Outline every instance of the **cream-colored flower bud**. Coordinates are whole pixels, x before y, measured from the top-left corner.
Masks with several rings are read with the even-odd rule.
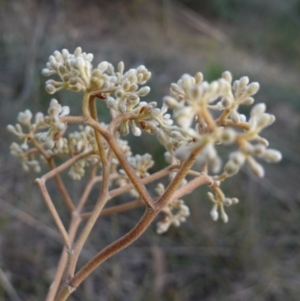
[[[236,93],[238,89],[240,81],[239,83],[239,80],[235,80],[232,87],[234,93]]]
[[[129,134],[129,125],[128,121],[124,121],[126,122],[122,122],[119,127],[119,129],[120,135],[125,136]]]
[[[240,116],[238,112],[234,109],[230,114],[230,117],[233,122],[237,124],[240,122]]]
[[[170,96],[165,96],[163,99],[163,101],[169,108],[174,109],[178,109],[182,107],[182,105],[178,103],[178,101],[174,98]]]
[[[12,133],[16,135],[20,134],[16,131],[16,130],[14,126],[9,124],[8,126],[7,124],[7,130]]]
[[[159,116],[161,112],[161,110],[157,108],[153,108],[155,109],[152,109],[150,113],[151,117],[155,119],[155,118]]]
[[[267,113],[263,113],[258,120],[257,125],[258,127],[263,128],[269,125],[274,121],[272,120],[276,120],[272,117],[274,116]]]
[[[65,75],[63,74],[67,73],[67,71],[65,67],[66,66],[60,65],[58,69],[58,70],[61,75]]]
[[[232,204],[236,204],[240,202],[239,201],[238,198],[233,198],[231,199],[232,203]]]
[[[225,164],[224,169],[224,171],[228,176],[232,176],[238,172],[240,167],[240,166],[235,163],[234,161],[230,160]]]
[[[222,73],[222,77],[229,83],[233,82],[232,81],[232,74],[228,71],[226,71]]]
[[[213,221],[217,221],[219,217],[219,215],[217,209],[217,205],[214,205],[211,211],[210,212],[211,217]]]
[[[258,144],[254,146],[253,149],[253,154],[257,156],[261,156],[265,153],[266,149],[266,147],[265,146],[261,144]]]
[[[229,108],[232,104],[232,99],[228,97],[224,97],[221,99],[221,103],[224,109],[225,109]]]
[[[267,162],[272,163],[274,163],[278,162],[282,159],[282,155],[279,151],[272,149],[267,149],[264,153],[262,158]]]
[[[188,106],[189,107],[183,107],[183,108],[178,110],[174,113],[173,117],[176,121],[179,126],[183,128],[189,128],[193,121],[194,117],[194,112],[193,108]]]
[[[62,63],[63,62],[63,58],[60,52],[56,50],[55,52],[54,50],[54,56],[57,62]]]
[[[97,68],[101,73],[105,72],[108,68],[109,63],[106,61],[101,62],[100,64],[98,64]]]
[[[89,53],[86,55],[86,59],[88,62],[92,62],[92,61],[94,57],[95,56],[91,53]]]
[[[239,151],[234,151],[236,152],[232,152],[229,157],[232,162],[233,162],[240,167],[244,164],[245,160],[246,159],[244,154],[243,153]]]
[[[195,84],[198,84],[202,82],[203,80],[203,74],[201,72],[197,72],[194,78],[195,78]]]
[[[122,114],[123,112],[123,114],[127,112],[127,108],[125,103],[122,101],[121,100],[118,104],[118,109]]]
[[[182,80],[181,85],[184,90],[187,91],[191,89],[193,85],[193,81],[191,76],[187,74],[184,74],[181,79]]]
[[[141,97],[143,97],[147,95],[150,91],[150,87],[146,86],[144,87],[143,87],[136,93]]]
[[[224,205],[227,206],[231,206],[232,204],[232,199],[228,198],[225,198],[223,201]]]
[[[51,84],[47,84],[45,87],[46,92],[50,94],[54,94],[56,92],[56,88],[52,85]]]
[[[266,107],[265,103],[258,103],[260,104],[256,104],[252,109],[250,115],[252,116],[250,117],[257,116],[258,116],[262,114],[266,111]]]
[[[66,49],[62,49],[62,56],[65,62],[67,60],[69,56],[70,55],[68,50]]]
[[[78,69],[82,69],[84,68],[86,64],[85,65],[85,60],[81,57],[77,57],[76,62],[75,64]]]
[[[269,145],[269,144],[268,140],[259,136],[255,139],[257,139],[257,142],[265,146],[266,147],[270,146]]]
[[[213,94],[216,93],[217,89],[218,91],[219,86],[219,82],[217,81],[213,81],[209,86],[207,91],[209,94]]]
[[[241,105],[245,105],[249,106],[253,104],[254,102],[254,98],[250,97],[248,97],[244,99],[240,102]]]
[[[231,128],[228,128],[224,129],[222,133],[220,138],[224,144],[230,144],[234,142],[236,137],[236,131]]]
[[[226,214],[224,210],[221,210],[221,218],[224,223],[227,223],[229,219],[227,214]]]
[[[249,81],[249,77],[248,76],[244,76],[240,78],[239,83],[239,89],[243,89],[244,88],[248,85]]]
[[[42,71],[42,75],[45,76],[50,76],[55,73],[53,70],[49,70],[48,68],[44,68]]]
[[[131,130],[134,136],[140,136],[142,133],[141,129],[138,127],[137,126],[133,120],[130,122],[130,124]]]
[[[264,177],[264,169],[261,164],[260,164],[252,157],[248,157],[248,162],[251,169],[254,174],[259,177]]]
[[[81,47],[77,47],[74,52],[75,57],[76,57],[82,53],[82,48]]]
[[[122,75],[124,71],[124,62],[122,61],[121,60],[118,64],[118,70]]]
[[[112,109],[117,110],[117,108],[116,104],[117,104],[114,98],[110,97],[106,100],[106,104],[108,108]]]
[[[257,82],[253,82],[250,84],[249,85],[246,90],[247,94],[252,96],[253,95],[257,93],[260,87],[259,83]]]
[[[56,142],[56,146],[58,150],[59,148],[59,150],[63,148],[64,144],[64,142],[63,138],[59,138]]]

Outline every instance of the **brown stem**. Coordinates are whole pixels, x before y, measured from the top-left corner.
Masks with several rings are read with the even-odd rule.
[[[147,207],[144,214],[136,226],[132,230],[116,241],[112,243],[112,244],[105,248],[100,252],[92,259],[81,269],[76,274],[71,280],[69,284],[70,288],[75,288],[94,270],[103,262],[111,256],[125,248],[131,244],[146,230],[153,220],[159,211],[157,210],[153,210]],[[60,299],[58,300],[62,301],[65,299]]]
[[[98,132],[94,129],[94,131],[98,148],[98,150],[100,157],[102,165],[104,166],[107,162],[105,151],[100,133]],[[95,100],[96,96],[90,96],[89,101],[89,110],[91,118],[97,122],[98,122],[98,118]]]
[[[73,211],[75,207],[69,195],[67,190],[60,177],[58,174],[55,174],[54,178],[58,188],[66,204],[70,211]],[[35,138],[32,138],[32,141],[34,145],[37,149],[44,157],[46,159],[50,169],[52,170],[56,169],[56,167],[53,160],[53,157],[48,155],[43,148],[38,142]]]
[[[41,192],[43,196],[47,206],[58,229],[61,234],[65,244],[68,249],[70,249],[71,246],[69,238],[65,228],[54,205],[46,188],[45,184],[45,180],[42,178],[38,178],[34,181],[36,181],[40,188]]]
[[[60,121],[66,123],[80,123],[80,124],[84,123],[84,119],[85,120],[83,116],[62,116],[61,118],[60,116]]]
[[[164,193],[162,195],[155,203],[155,209],[158,209],[159,211],[164,208],[174,193],[181,183],[182,181],[188,173],[190,169],[194,163],[200,151],[203,149],[204,145],[202,145],[197,148],[193,150],[189,156],[183,163],[181,167],[175,177],[166,189]]]
[[[86,122],[91,126],[102,134],[102,135],[106,140],[110,147],[113,151],[115,155],[118,159],[120,164],[124,170],[131,181],[135,188],[138,192],[143,200],[147,205],[148,207],[153,208],[153,204],[151,196],[150,196],[145,187],[141,184],[140,180],[126,159],[123,153],[119,147],[117,142],[113,136],[112,134],[107,131],[99,124],[92,119],[88,119]]]
[[[71,158],[70,159],[59,166],[52,170],[47,173],[42,177],[45,181],[61,172],[72,165],[77,161],[92,153],[91,151],[86,151],[81,153]]]
[[[95,181],[94,181],[97,168],[98,168],[98,164],[94,164],[91,171],[90,178],[86,186],[85,187],[84,191],[77,205],[76,211],[79,213],[80,213],[83,207],[86,202],[89,195],[94,185]]]
[[[140,179],[140,182],[145,185],[146,184],[150,183],[159,179],[167,175],[172,171],[175,169],[179,168],[179,165],[171,165],[147,177]],[[129,184],[128,185],[114,189],[109,192],[109,195],[110,199],[116,196],[124,193],[136,187],[133,186],[135,185]]]
[[[100,214],[100,216],[104,216],[129,210],[139,207],[144,205],[144,203],[139,200],[135,200],[124,204],[118,205],[103,209]],[[92,212],[81,213],[81,218],[84,220],[90,217],[91,213]]]
[[[65,246],[62,251],[61,255],[53,281],[50,287],[47,295],[45,301],[53,301],[56,295],[64,273],[68,260],[69,255],[68,254],[68,250]],[[68,233],[70,244],[72,244],[74,240],[76,233],[81,221],[81,218],[77,215],[79,214],[73,214],[72,217],[69,228]]]
[[[110,123],[108,127],[108,131],[111,133],[115,133],[114,132],[116,128],[121,122],[131,118],[133,117],[133,114],[129,113],[127,113],[125,114],[119,115],[114,118]]]
[[[60,174],[55,174],[54,177],[54,179],[60,192],[61,193],[66,204],[66,205],[71,212],[75,209],[75,207],[69,194],[66,188],[59,175]],[[51,158],[47,160],[50,168],[53,170],[56,168],[53,158]]]

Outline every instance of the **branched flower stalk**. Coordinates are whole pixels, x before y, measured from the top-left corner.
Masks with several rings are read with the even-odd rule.
[[[177,82],[171,85],[169,96],[164,97],[160,109],[156,101],[148,102],[140,100],[150,92],[149,86],[144,86],[152,75],[143,65],[125,72],[124,63],[120,62],[115,70],[113,65],[105,61],[101,62],[96,68],[92,67],[93,54],[85,53],[78,46],[72,55],[68,50],[56,51],[51,56],[42,74],[48,77],[53,75],[57,78],[46,81],[46,90],[50,95],[64,89],[83,93],[81,116],[71,116],[69,106],[61,106],[55,98],[51,100],[47,115],[37,112],[34,118],[30,110],[19,112],[17,125],[7,125],[8,130],[18,137],[19,143],[14,142],[11,146],[11,154],[19,158],[25,171],[41,172],[41,164],[48,164],[49,171],[36,180],[54,222],[61,235],[64,246],[54,279],[45,301],[63,301],[104,261],[131,244],[146,230],[160,212],[163,217],[157,224],[157,234],[166,233],[171,226],[178,226],[186,220],[190,213],[189,208],[181,198],[203,184],[208,187],[208,198],[212,203],[211,218],[216,222],[220,217],[223,222],[228,223],[228,216],[224,208],[239,203],[237,198],[224,196],[221,186],[224,181],[239,172],[246,163],[257,177],[264,177],[264,170],[258,159],[273,163],[281,160],[281,155],[279,151],[268,148],[268,141],[261,137],[261,131],[275,121],[275,116],[266,113],[266,105],[262,103],[253,106],[248,117],[239,113],[240,106],[251,106],[254,102],[253,96],[259,91],[259,84],[255,82],[250,83],[249,78],[245,76],[233,82],[231,72],[225,71],[218,80],[211,82],[204,81],[202,73],[198,72],[195,76],[185,74]],[[101,216],[133,209],[139,206],[145,206],[145,212],[132,230],[100,251],[81,268],[77,268],[78,259],[87,240],[96,222]],[[154,164],[151,154],[133,155],[127,140],[123,140],[130,132],[135,136],[154,135],[166,149],[165,158],[169,166],[152,174],[149,171]],[[69,225],[67,229],[58,212],[47,189],[47,181],[52,177],[55,181],[71,217]],[[72,200],[60,175],[66,169],[73,180],[81,180],[85,174],[89,172],[89,179],[79,200]],[[98,117],[96,101],[105,101],[111,120],[109,124],[104,124]],[[85,211],[85,205],[94,186],[101,184],[100,193],[92,211]],[[230,153],[224,164],[218,153],[218,148],[235,145],[235,150]],[[125,195],[130,200],[120,205],[107,207],[107,203],[116,196]],[[146,184],[157,182],[156,195],[150,194]],[[70,132],[67,128],[69,124],[78,124],[78,131]],[[80,223],[85,225],[78,231]]]

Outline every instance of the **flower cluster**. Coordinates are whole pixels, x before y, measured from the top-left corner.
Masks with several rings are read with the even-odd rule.
[[[154,160],[153,162],[152,157],[150,154],[147,153],[143,155],[128,156],[127,158],[129,163],[138,177],[142,178],[146,177],[150,175],[148,171],[154,164]],[[130,181],[127,176],[125,171],[121,168],[118,173],[122,176],[117,180],[117,185],[120,187],[127,185],[131,182]],[[138,197],[138,192],[134,189],[133,188],[130,192],[132,196]]]
[[[188,207],[185,205],[184,201],[179,199],[176,199],[171,201],[162,209],[162,213],[165,215],[163,219],[157,223],[157,233],[160,234],[167,232],[170,227],[170,226],[174,225],[175,227],[179,227],[181,223],[186,221],[186,217],[190,216],[190,211]],[[156,188],[156,192],[160,195],[164,194],[165,189],[164,185],[161,183],[159,183]]]
[[[119,135],[126,136],[131,131],[136,137],[144,133],[155,134],[166,150],[165,158],[169,164],[181,164],[190,158],[192,153],[195,158],[195,167],[208,174],[214,174],[212,187],[213,193],[209,192],[208,197],[213,203],[211,214],[212,220],[218,220],[219,214],[224,222],[229,221],[224,207],[238,203],[237,199],[225,197],[221,189],[222,182],[237,173],[243,165],[248,164],[255,175],[260,177],[264,176],[264,169],[257,159],[273,163],[281,160],[280,151],[268,148],[268,141],[261,137],[262,130],[276,121],[273,115],[266,113],[266,105],[262,103],[254,106],[248,117],[240,113],[240,106],[251,106],[254,102],[253,96],[259,91],[259,83],[251,82],[247,76],[234,81],[230,72],[226,70],[219,79],[211,82],[205,81],[202,72],[197,72],[194,77],[186,73],[175,83],[171,84],[170,95],[163,98],[163,103],[161,109],[155,101],[147,102],[140,100],[150,92],[149,86],[144,86],[152,75],[144,65],[124,71],[124,62],[119,63],[116,70],[111,63],[104,61],[99,63],[95,69],[92,65],[93,54],[83,52],[79,46],[72,54],[66,49],[54,52],[42,73],[46,76],[56,75],[58,80],[49,79],[46,83],[46,91],[51,94],[63,89],[87,93],[94,97],[98,97],[105,101],[113,121],[116,117],[114,133],[118,145],[137,177],[142,178],[149,176],[149,169],[155,164],[150,154],[133,156],[127,141],[119,139]],[[40,170],[35,154],[42,149],[48,156],[74,156],[83,152],[88,154],[72,165],[69,174],[73,179],[81,179],[87,166],[100,163],[95,129],[89,126],[80,126],[78,131],[66,135],[69,107],[60,105],[56,99],[51,99],[47,117],[37,112],[34,122],[30,110],[19,113],[17,125],[8,125],[8,130],[15,134],[21,141],[20,145],[13,142],[10,153],[20,158],[24,169]],[[171,225],[178,226],[190,213],[183,200],[172,200],[163,210],[165,216],[164,220],[158,223],[158,233],[166,232]],[[112,158],[112,172],[119,173],[115,184],[120,187],[131,183],[120,163],[113,153]],[[232,152],[227,157],[221,155],[220,148],[231,144]],[[104,151],[108,154],[109,144],[102,138]],[[159,184],[157,191],[160,196],[165,190],[163,185]],[[137,190],[131,189],[131,194],[138,197]],[[108,125],[100,124],[103,128],[108,129]],[[31,143],[34,149],[28,148]]]

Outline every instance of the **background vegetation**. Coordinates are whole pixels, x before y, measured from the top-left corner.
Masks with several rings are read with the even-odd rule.
[[[29,108],[34,112],[47,109],[51,97],[45,93],[41,71],[53,50],[66,48],[72,51],[77,46],[95,54],[95,62],[105,60],[116,63],[123,59],[127,68],[144,63],[153,74],[149,99],[159,100],[168,93],[170,83],[176,81],[184,73],[202,71],[208,80],[219,77],[222,71],[230,69],[236,79],[244,74],[261,83],[261,89],[256,98],[258,102],[266,102],[270,112],[276,115],[278,121],[264,133],[273,147],[281,151],[284,158],[280,165],[266,166],[266,179],[258,180],[245,170],[243,174],[227,181],[227,195],[239,197],[240,204],[229,210],[229,223],[213,222],[209,216],[210,204],[205,195],[205,189],[200,189],[186,198],[191,209],[191,216],[186,223],[162,236],[156,235],[154,224],[133,246],[105,262],[69,300],[134,301],[170,300],[174,301],[201,300],[247,300],[266,301],[299,300],[300,288],[300,192],[299,188],[300,156],[299,130],[300,124],[300,1],[261,0],[211,0],[153,1],[133,0],[129,1],[61,0],[50,1],[20,0],[7,1],[0,0],[0,9],[0,137],[0,300],[43,300],[54,272],[61,248],[61,242],[37,187],[32,183],[36,175],[24,173],[16,159],[9,155],[9,145],[13,138],[6,130],[6,124],[16,122],[17,112]],[[142,211],[138,210],[102,218],[97,225],[86,247],[82,261],[124,233],[134,225]],[[134,153],[153,153],[157,163],[154,170],[163,164],[163,150],[152,138],[145,137],[133,146]],[[66,92],[54,96],[62,103],[71,106],[72,112],[80,109],[79,96]],[[69,180],[69,186],[75,199],[83,187]],[[55,203],[61,202],[58,195]]]

